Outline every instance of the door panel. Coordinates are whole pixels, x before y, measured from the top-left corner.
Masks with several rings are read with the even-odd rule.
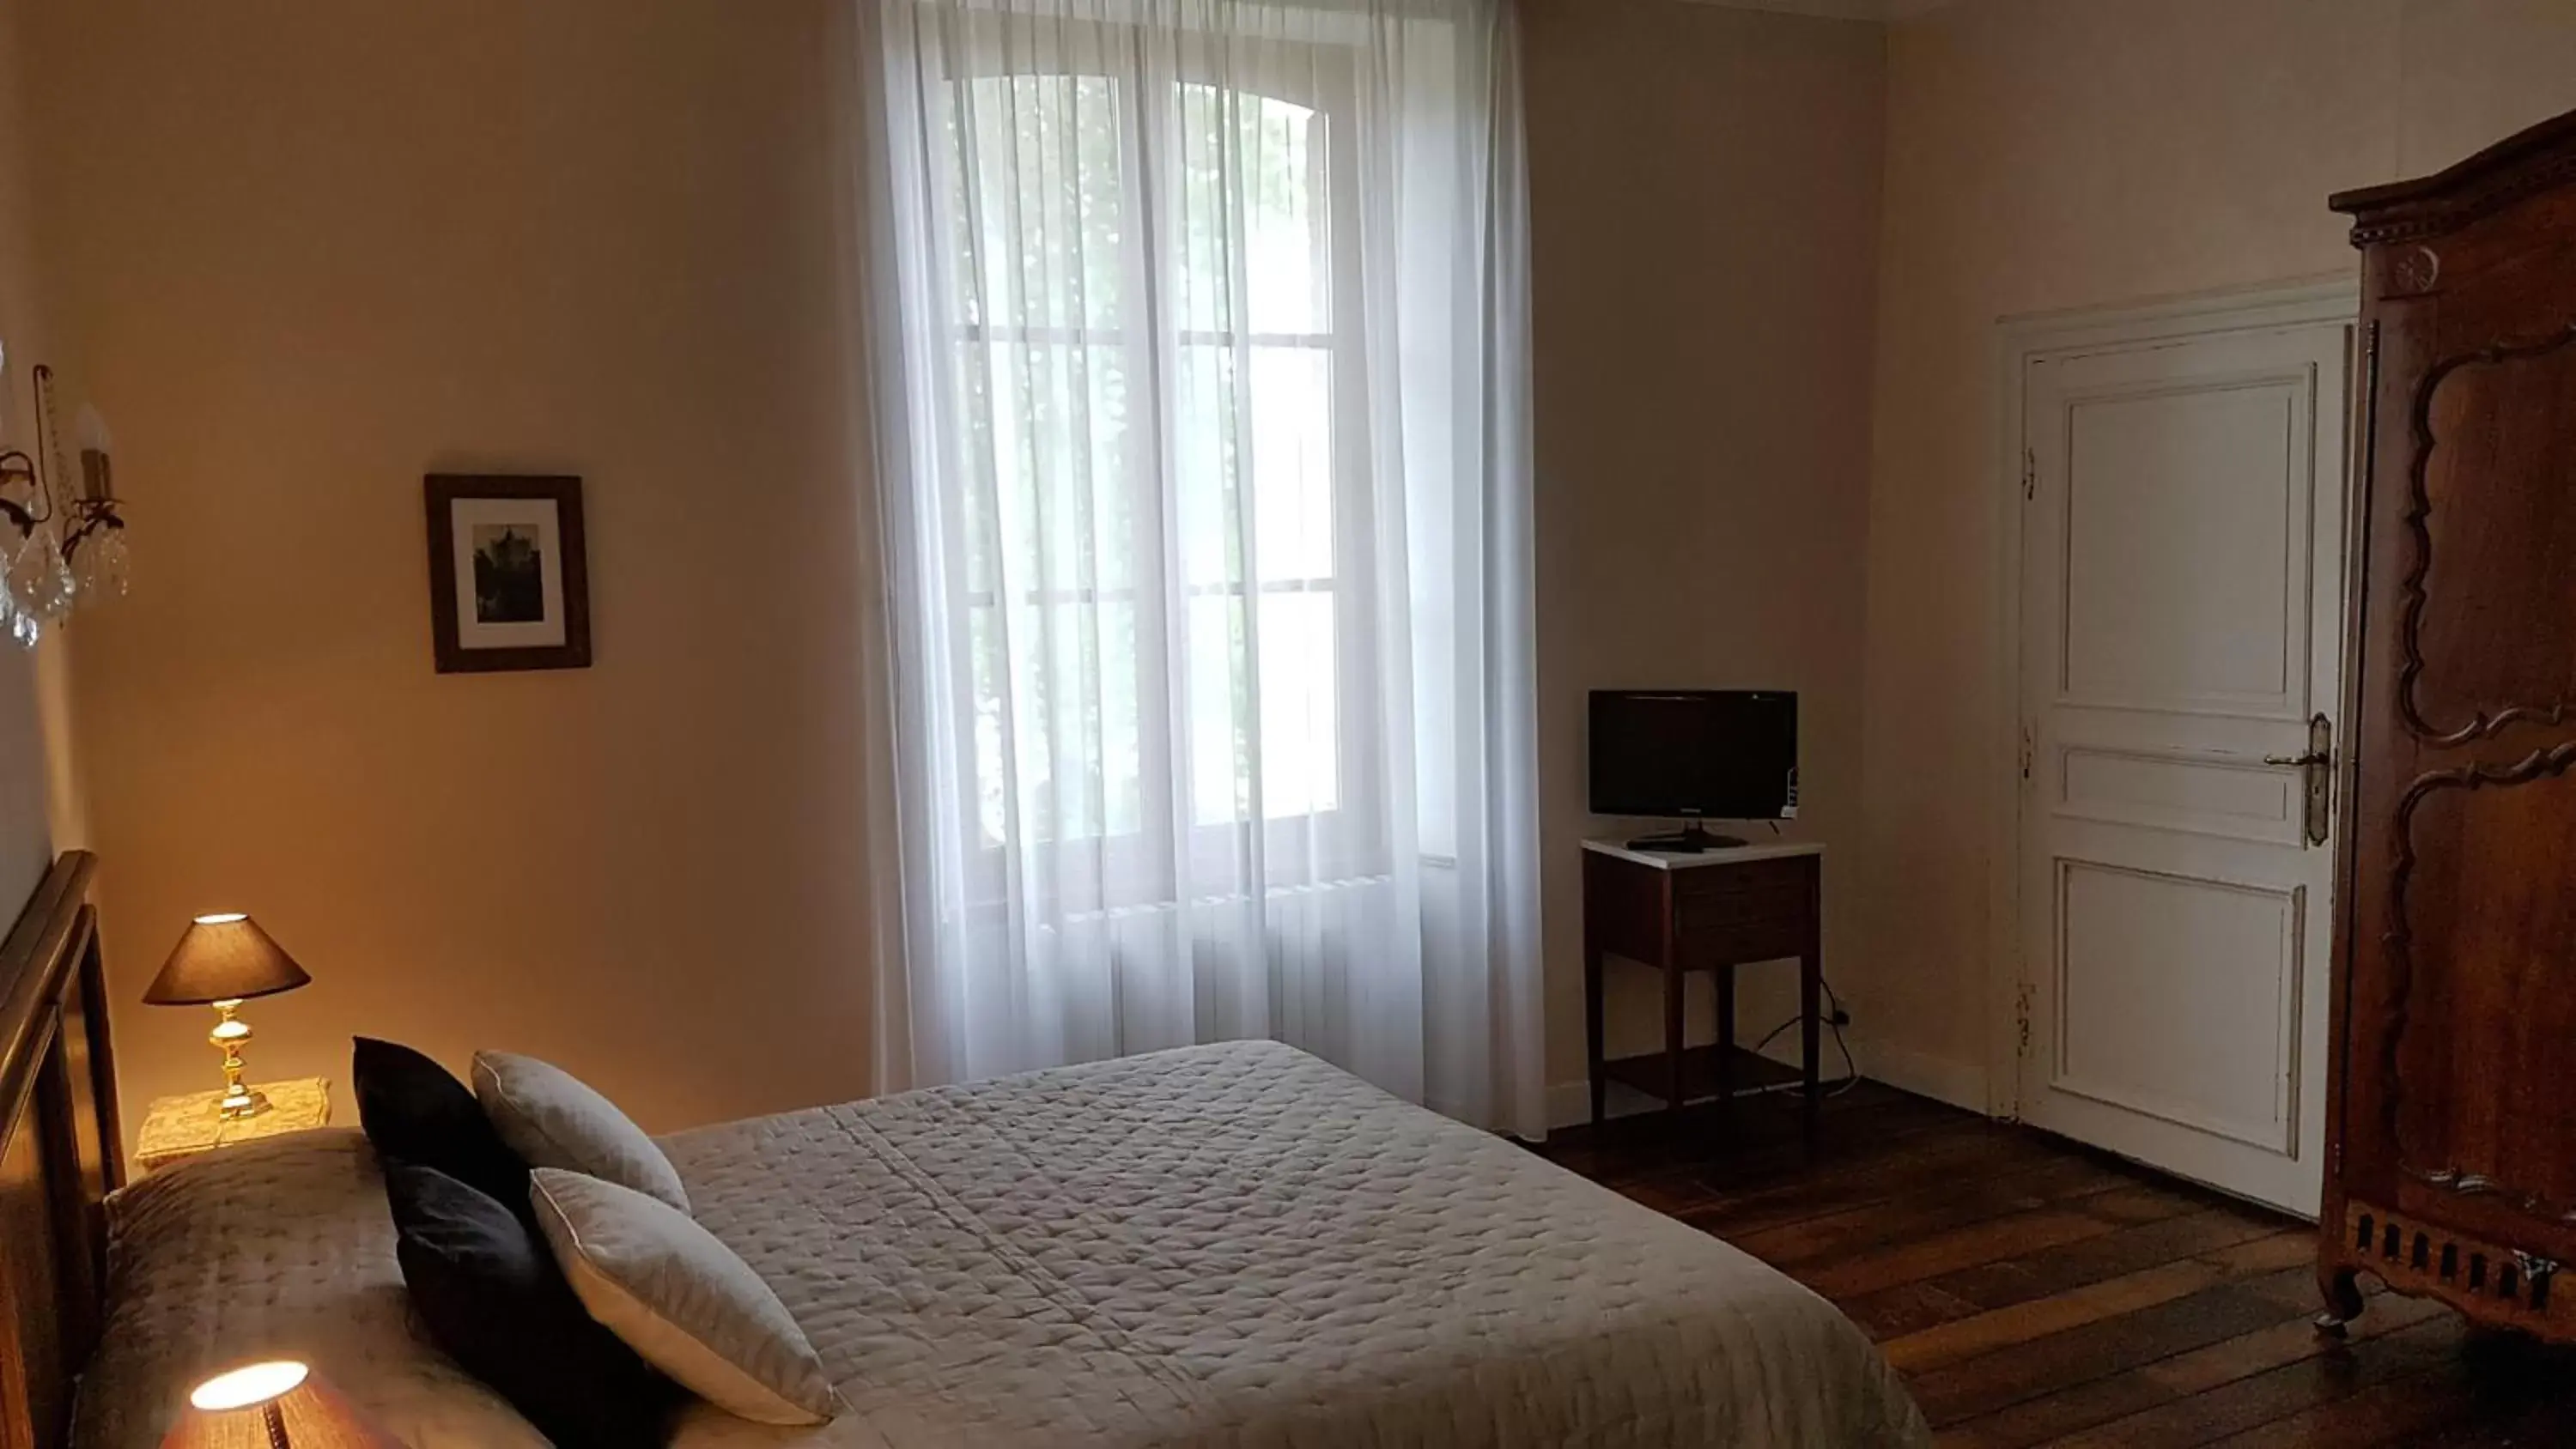
[[[2027,1032],[2018,1096],[2032,1123],[2293,1211],[2315,1212],[2322,1182],[2325,986],[2315,975],[2330,955],[2332,851],[2308,843],[2304,785],[2311,717],[2338,701],[2349,326],[2338,323],[2231,331],[2039,360],[2026,373],[2024,405],[2032,477],[2024,521],[2021,899]]]
[[[2277,767],[2247,763],[2235,757],[2069,746],[2062,751],[2057,813],[2064,817],[2174,830],[2292,847],[2298,843],[2305,823],[2299,782]]]
[[[2286,1156],[2295,1153],[2297,1020],[2302,996],[2303,890],[2170,875],[2081,861],[2060,861],[2060,948],[2054,967],[2058,1016],[2051,1088],[2173,1122]]]
[[[2305,489],[2298,437],[2309,381],[2294,377],[2213,380],[2132,393],[2111,382],[2099,395],[2071,397],[2063,412],[2067,465],[2062,535],[2065,625],[2060,652],[2061,704],[2176,710],[2212,709],[2305,719],[2305,550],[2290,547],[2294,523],[2304,535]]]

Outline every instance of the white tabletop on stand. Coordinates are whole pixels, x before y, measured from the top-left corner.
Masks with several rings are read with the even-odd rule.
[[[1823,843],[1779,840],[1686,853],[1630,849],[1622,838],[1586,839],[1583,849],[1663,870],[1735,864],[1774,859],[1824,855],[1826,848]]]

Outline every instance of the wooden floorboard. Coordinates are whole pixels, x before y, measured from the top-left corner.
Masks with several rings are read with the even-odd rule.
[[[1761,1257],[1835,1302],[1882,1347],[1932,1421],[1943,1449],[2133,1449],[2137,1446],[2423,1446],[2428,1449],[2576,1446],[2576,1354],[2469,1329],[2439,1305],[2379,1293],[2343,1341],[2316,1334],[2311,1232],[2305,1225],[2025,1128],[2000,1125],[1869,1082],[1829,1102],[1821,1137],[1808,1145],[1790,1098],[1740,1101],[1729,1118],[1707,1105],[1560,1135],[1543,1151],[1555,1161]]]

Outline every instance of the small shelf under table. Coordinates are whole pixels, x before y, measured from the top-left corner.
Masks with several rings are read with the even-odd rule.
[[[1735,1096],[1741,1097],[1803,1081],[1800,1071],[1739,1046],[1733,1049],[1732,1070]],[[1665,1052],[1656,1052],[1606,1060],[1602,1068],[1607,1079],[1662,1100],[1669,1089]],[[1712,1044],[1687,1048],[1683,1053],[1683,1077],[1685,1102],[1712,1100],[1717,1096],[1718,1048]]]

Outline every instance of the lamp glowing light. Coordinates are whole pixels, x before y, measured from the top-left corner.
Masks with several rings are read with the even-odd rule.
[[[307,1363],[274,1359],[230,1370],[200,1384],[189,1396],[189,1410],[163,1442],[162,1449],[399,1449],[399,1445],[313,1375]]]
[[[281,1397],[306,1382],[310,1375],[309,1365],[292,1361],[274,1361],[250,1365],[218,1376],[198,1386],[190,1395],[191,1406],[204,1412],[233,1412],[258,1406]]]

